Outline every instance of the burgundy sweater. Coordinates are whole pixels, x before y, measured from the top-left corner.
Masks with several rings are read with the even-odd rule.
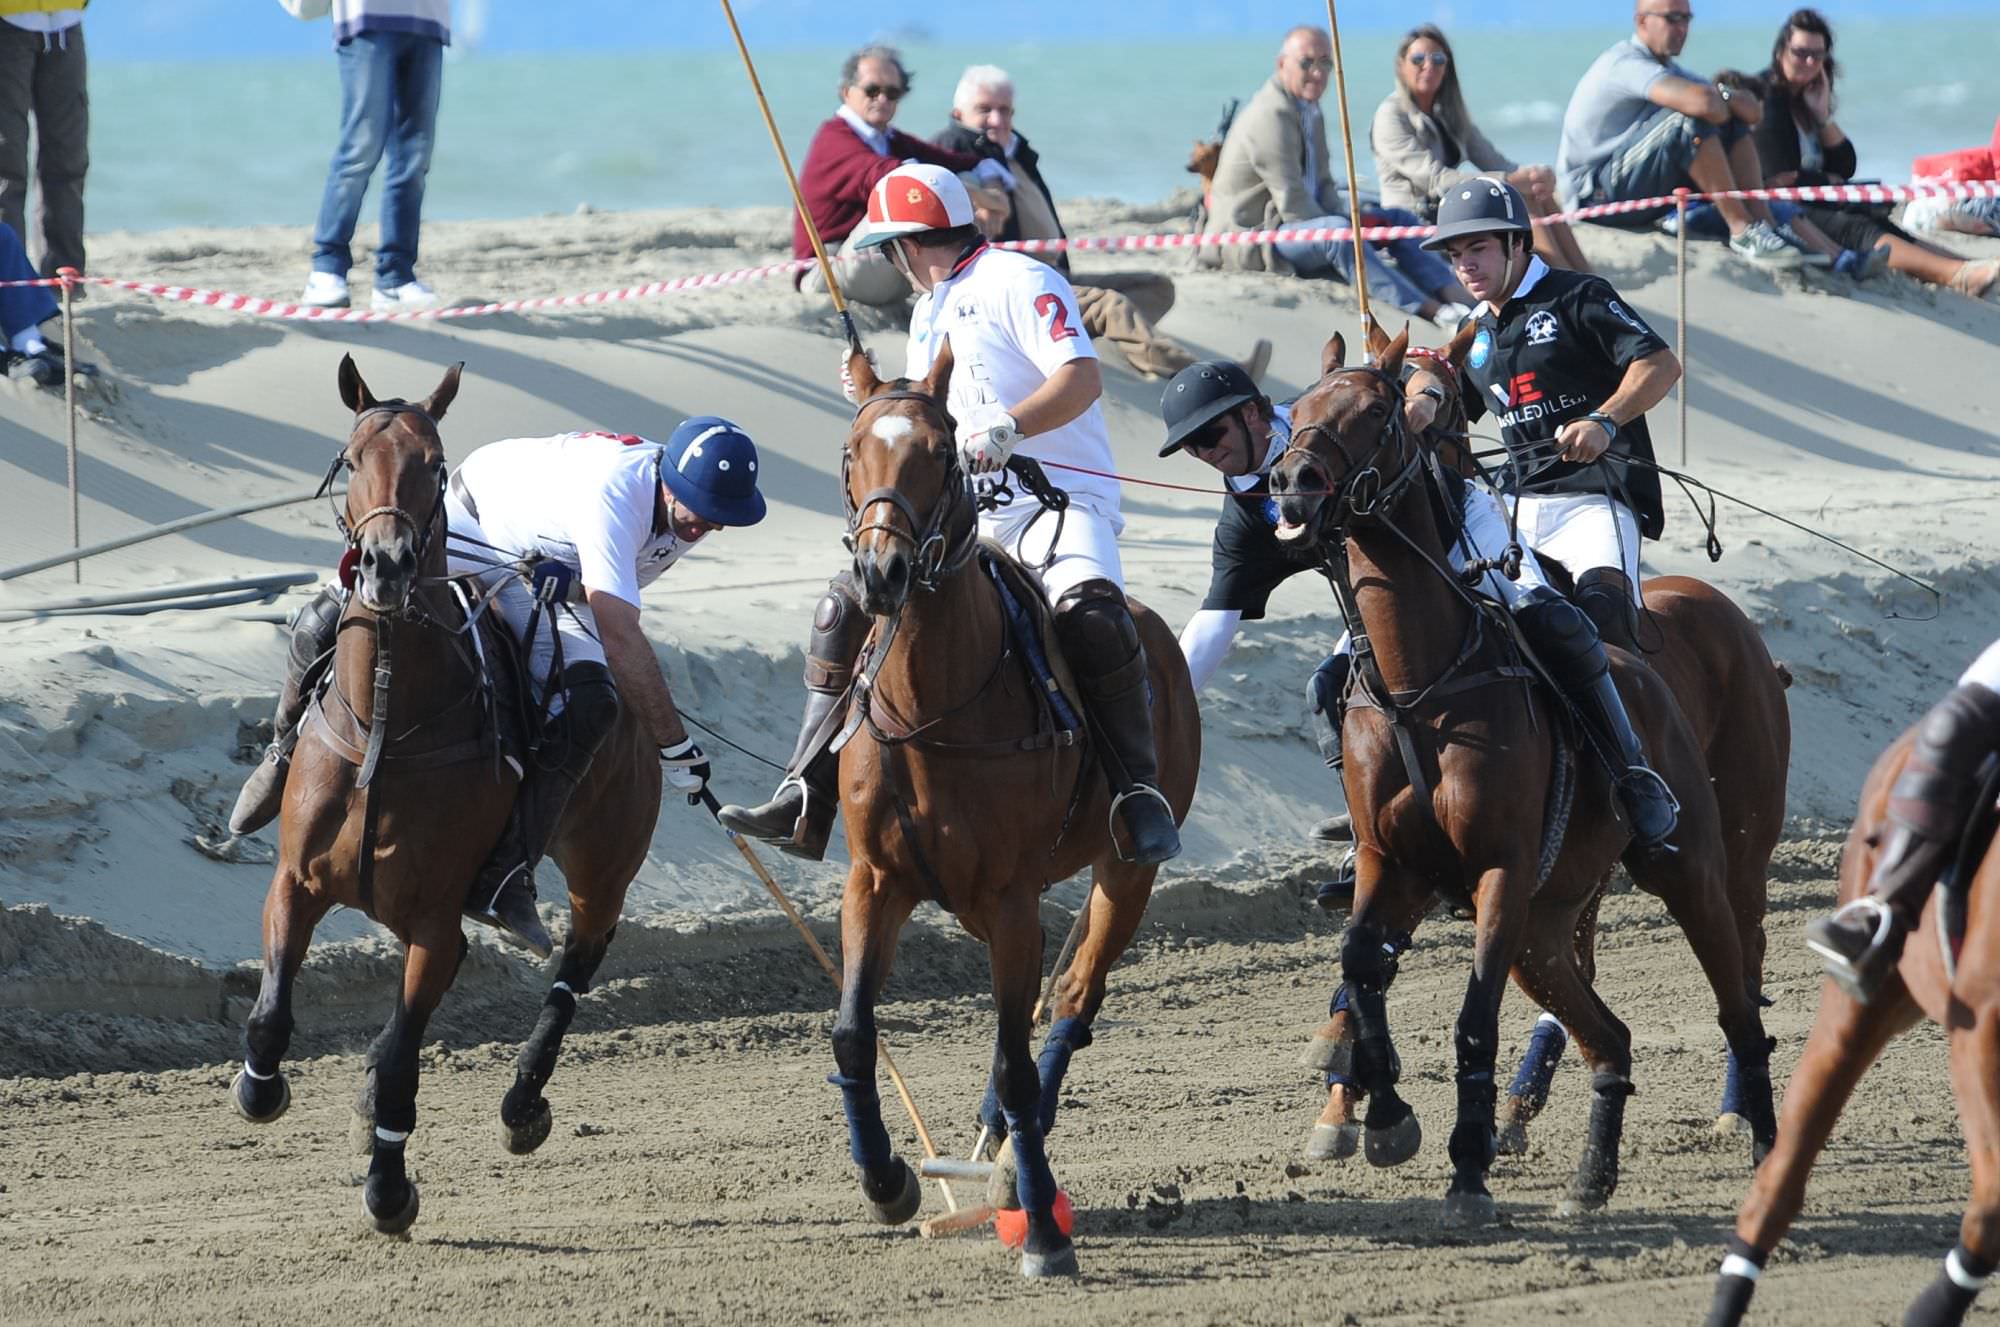
[[[838,114],[820,125],[808,150],[800,182],[801,191],[825,245],[831,251],[865,219],[869,195],[876,182],[910,157],[958,172],[974,170],[980,159],[977,155],[944,149],[891,128],[889,156],[878,156]],[[794,217],[793,257],[810,258],[812,250],[802,221]]]

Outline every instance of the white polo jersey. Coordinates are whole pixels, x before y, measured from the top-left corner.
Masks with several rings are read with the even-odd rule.
[[[662,446],[632,435],[580,432],[547,437],[503,439],[476,450],[459,468],[455,477],[471,496],[479,537],[512,555],[556,560],[569,566],[587,589],[608,593],[637,607],[641,593],[694,544],[677,537],[671,526],[657,533],[653,528]]]
[[[955,361],[947,397],[950,411],[961,423],[997,409],[1009,410],[1040,388],[1051,374],[1074,359],[1097,358],[1071,287],[1060,271],[1026,254],[982,246],[914,305],[905,376],[918,381],[928,373],[938,346],[948,338]],[[1080,416],[1059,428],[1022,441],[1015,454],[1109,474],[1115,469],[1100,403],[1094,401]],[[1051,466],[1048,480],[1106,517],[1118,514],[1120,490],[1117,480]]]

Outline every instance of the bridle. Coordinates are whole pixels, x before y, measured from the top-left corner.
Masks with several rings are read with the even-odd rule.
[[[943,493],[926,520],[921,520],[909,499],[893,485],[876,488],[855,503],[849,481],[853,455],[851,447],[843,450],[841,480],[847,522],[842,545],[854,554],[859,537],[877,531],[912,546],[914,587],[931,592],[963,566],[976,546],[977,521],[967,521],[964,535],[954,536],[950,527],[955,517],[973,501],[970,477],[964,468],[955,443],[947,442]],[[857,426],[869,408],[881,403],[903,400],[918,402],[941,424],[947,440],[956,436],[956,422],[947,409],[927,393],[908,389],[896,389],[871,396],[857,405],[852,428]],[[905,525],[883,520],[863,520],[871,508],[885,503],[903,517]]]
[[[1321,382],[1346,375],[1369,375],[1388,387],[1392,406],[1389,417],[1374,447],[1357,463],[1338,431],[1329,423],[1312,423],[1294,429],[1282,458],[1298,451],[1317,468],[1318,462],[1301,443],[1302,438],[1316,434],[1324,436],[1347,465],[1347,472],[1337,485],[1330,485],[1335,502],[1331,518],[1323,506],[1321,521],[1339,530],[1349,518],[1386,515],[1406,493],[1422,471],[1422,449],[1410,445],[1402,407],[1401,382],[1377,365],[1336,368],[1324,376]],[[1400,448],[1409,455],[1401,469],[1385,481],[1378,460],[1392,448]]]
[[[434,468],[436,492],[430,513],[422,522],[399,505],[380,505],[366,511],[350,523],[344,510],[336,507],[333,515],[347,545],[338,569],[343,585],[351,590],[360,553],[361,532],[368,523],[383,516],[407,527],[417,543],[416,560],[420,569],[427,557],[429,546],[444,517],[448,470],[447,464],[441,457]],[[373,417],[412,414],[427,422],[436,433],[436,421],[425,409],[410,403],[394,402],[375,405],[357,413],[347,444],[334,456],[314,496],[331,498],[332,487],[342,468],[352,472],[356,469],[351,452],[364,423]],[[413,579],[396,611],[402,610],[415,583]]]

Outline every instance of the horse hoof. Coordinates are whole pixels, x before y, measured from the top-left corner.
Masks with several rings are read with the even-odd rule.
[[[1608,1203],[1610,1195],[1606,1193],[1573,1190],[1557,1206],[1557,1216],[1568,1218],[1583,1216],[1602,1210]]]
[[[291,1098],[288,1081],[281,1071],[269,1080],[253,1080],[244,1070],[239,1069],[231,1083],[230,1098],[235,1111],[246,1121],[256,1124],[272,1123],[287,1112]],[[258,1094],[261,1084],[276,1083],[277,1098],[275,1106],[259,1111],[250,1099]]]
[[[507,1152],[519,1156],[532,1153],[548,1138],[552,1127],[552,1112],[547,1101],[537,1101],[535,1113],[528,1119],[518,1125],[510,1122],[503,1116],[501,1120],[501,1140]]]
[[[1348,1041],[1327,1039],[1315,1036],[1300,1057],[1300,1066],[1318,1073],[1332,1073],[1347,1076],[1352,1074],[1353,1045]]]
[[[1043,1253],[1024,1251],[1020,1268],[1021,1276],[1028,1278],[1038,1278],[1079,1275],[1079,1268],[1073,1243],[1065,1238],[1059,1246]]]
[[[1501,1126],[1496,1135],[1496,1152],[1500,1155],[1525,1155],[1528,1151],[1528,1137],[1525,1124],[1519,1121],[1509,1121]]]
[[[1361,1130],[1358,1124],[1351,1122],[1338,1125],[1315,1124],[1305,1148],[1306,1159],[1314,1161],[1341,1160],[1350,1158],[1359,1150]]]
[[[1012,1137],[1003,1141],[993,1158],[993,1170],[987,1181],[986,1202],[997,1210],[1016,1210],[1020,1208],[1018,1193],[1018,1173]]]
[[[1721,1137],[1752,1134],[1752,1125],[1746,1117],[1733,1112],[1724,1112],[1717,1116],[1712,1126],[1712,1134]]]
[[[1446,1228],[1469,1228],[1487,1226],[1495,1220],[1497,1210],[1495,1201],[1489,1193],[1468,1193],[1452,1192],[1445,1196],[1440,1221]]]
[[[1379,1168],[1388,1168],[1403,1164],[1415,1156],[1421,1146],[1422,1132],[1418,1118],[1412,1113],[1400,1122],[1385,1129],[1368,1129],[1365,1134],[1365,1150],[1368,1163]]]
[[[392,1236],[401,1235],[408,1231],[418,1215],[420,1203],[416,1184],[406,1182],[407,1198],[400,1210],[388,1215],[378,1213],[366,1190],[364,1190],[364,1206],[368,1213],[373,1229],[380,1234]]]
[[[902,1174],[902,1185],[896,1196],[885,1202],[869,1201],[871,1216],[877,1223],[887,1225],[900,1225],[910,1220],[919,1210],[922,1197],[921,1183],[916,1174],[905,1161],[897,1160]]]

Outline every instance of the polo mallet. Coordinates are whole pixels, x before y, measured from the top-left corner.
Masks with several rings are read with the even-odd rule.
[[[1355,282],[1360,316],[1363,324],[1364,362],[1372,362],[1373,356],[1366,350],[1366,327],[1373,320],[1370,310],[1359,195],[1352,136],[1344,80],[1344,66],[1334,0],[1326,0],[1334,65],[1338,106],[1349,192],[1350,218],[1353,231],[1352,240],[1355,252]]]
[[[863,354],[861,342],[812,215],[806,205],[796,176],[729,0],[719,1],[746,69],[753,90],[791,191],[796,209],[819,267],[852,353]]]
[[[711,789],[704,787],[698,795],[700,802],[735,846],[802,938],[838,992],[843,986],[837,967],[747,840],[719,820],[720,805]],[[885,1042],[878,1036],[878,1054],[914,1127],[927,1160],[936,1159],[939,1155],[913,1098]],[[948,1210],[955,1213],[958,1207],[947,1182],[939,1178],[938,1183]]]

